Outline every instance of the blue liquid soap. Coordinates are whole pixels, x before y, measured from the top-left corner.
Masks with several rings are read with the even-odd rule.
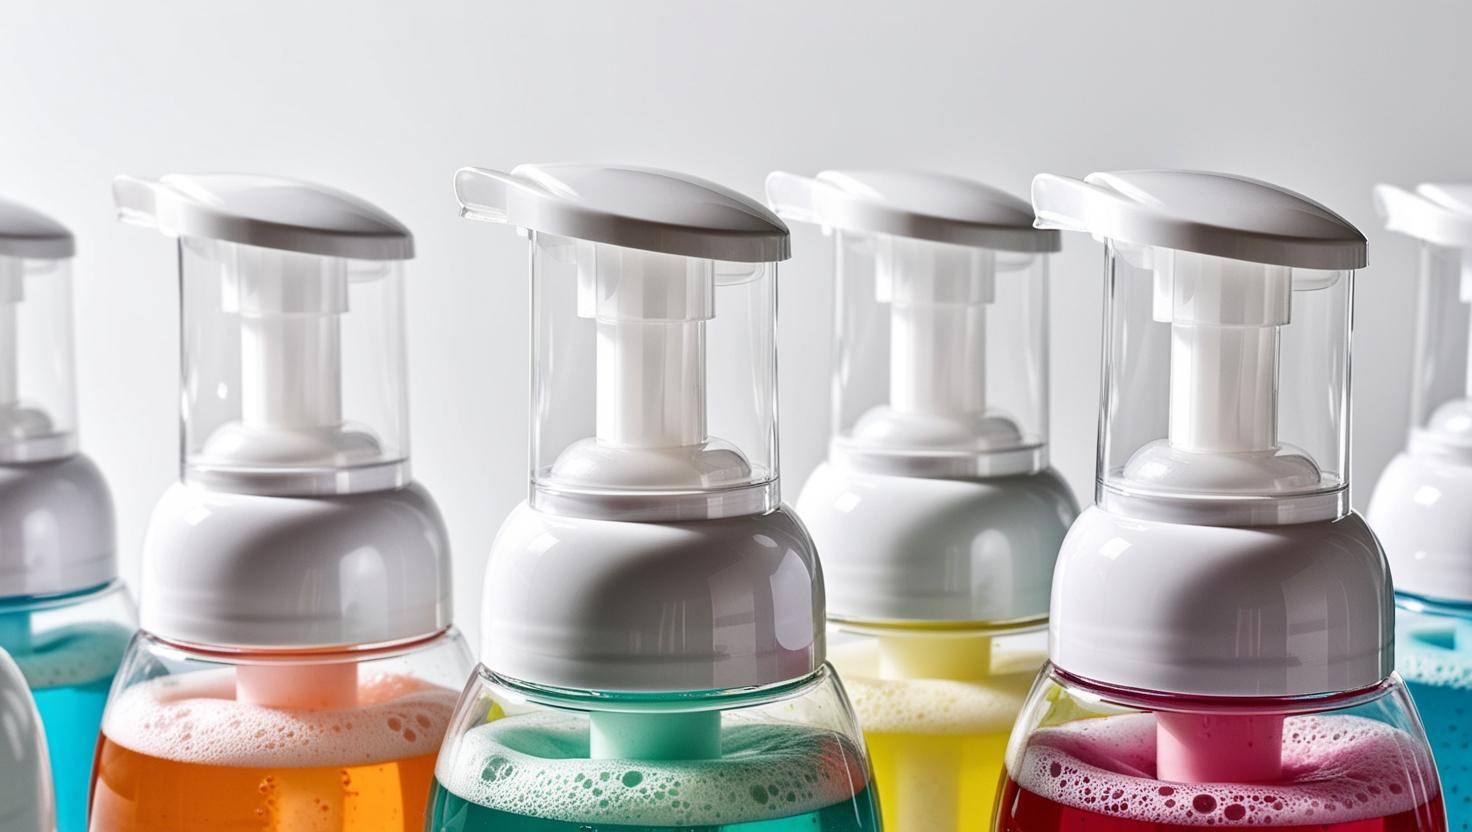
[[[727,724],[720,729],[718,752],[712,758],[664,761],[591,759],[589,722],[581,715],[539,713],[503,718],[472,729],[459,740],[456,752],[442,755],[432,796],[430,832],[761,832],[820,830],[827,832],[872,832],[879,829],[879,811],[862,754],[852,743],[834,732],[792,724]]]
[[[1472,605],[1447,605],[1426,603],[1402,597],[1397,620],[1396,668],[1404,678],[1416,704],[1428,736],[1442,784],[1449,829],[1472,832]]]
[[[126,627],[108,622],[78,622],[38,630],[35,619],[37,614],[30,610],[0,611],[0,646],[11,653],[32,691],[44,727],[55,788],[58,832],[86,832],[89,786],[102,715],[114,676],[132,633]],[[48,616],[59,608],[47,606]]]

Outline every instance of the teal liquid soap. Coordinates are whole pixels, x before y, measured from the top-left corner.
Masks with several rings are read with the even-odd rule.
[[[90,781],[102,716],[112,683],[131,634],[126,628],[110,623],[80,623],[61,626],[38,633],[30,632],[30,612],[0,613],[0,646],[10,651],[32,691],[46,736],[55,793],[58,832],[86,832]]]
[[[535,714],[504,718],[472,729],[440,761],[431,801],[429,832],[796,832],[803,829],[830,832],[873,832],[879,829],[879,810],[861,752],[852,743],[834,732],[797,725],[764,723],[726,725],[721,728],[719,758],[692,760],[660,761],[591,759],[587,719],[566,714]]]
[[[1396,664],[1416,704],[1429,740],[1442,785],[1449,830],[1456,832],[1472,832],[1472,607],[1441,610],[1436,614],[1408,614],[1402,610],[1397,623]]]

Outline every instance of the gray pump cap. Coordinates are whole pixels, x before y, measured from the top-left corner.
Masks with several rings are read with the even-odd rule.
[[[1028,202],[991,186],[949,174],[890,170],[828,170],[811,177],[778,171],[769,175],[766,181],[767,200],[782,217],[795,221],[816,223],[826,227],[1013,252],[1054,252],[1060,249],[1060,236],[1056,231],[1034,228],[1034,213]]]
[[[152,181],[123,176],[114,178],[114,196],[120,220],[156,229],[167,235],[226,241],[245,245],[331,257],[366,260],[404,260],[414,257],[413,238],[407,227],[377,206],[350,194],[324,186],[286,178],[238,174],[168,175]]]
[[[170,642],[221,649],[330,649],[401,643],[433,636],[451,626],[450,549],[441,514],[429,493],[416,483],[399,489],[314,498],[274,497],[218,491],[176,482],[155,506],[143,546],[140,628]]]
[[[30,464],[0,465],[0,598],[30,597],[59,595],[94,588],[117,579],[114,508],[108,487],[96,465],[83,454],[75,454],[66,458]]]
[[[784,508],[766,514],[676,523],[625,522],[556,516],[520,504],[505,521],[493,546],[484,582],[482,662],[496,673],[525,683],[574,691],[661,693],[709,692],[765,687],[803,679],[825,662],[823,579],[811,539],[794,514]]]
[[[1319,270],[1359,269],[1366,264],[1366,239],[1355,226],[1319,203],[1284,188],[1240,176],[1211,172],[1172,170],[1141,170],[1094,173],[1082,180],[1042,173],[1033,180],[1032,195],[1038,227],[1087,232],[1096,237],[1264,264]]]
[[[69,258],[75,254],[75,245],[72,233],[62,224],[48,216],[28,207],[12,201],[0,199],[0,256],[19,258],[49,260]]]
[[[676,172],[636,166],[576,163],[520,164],[509,173],[481,168],[464,167],[455,175],[455,192],[467,219],[504,223],[534,231],[616,246],[710,260],[759,263],[786,260],[790,255],[790,234],[785,224],[763,205],[735,191],[706,180]]]

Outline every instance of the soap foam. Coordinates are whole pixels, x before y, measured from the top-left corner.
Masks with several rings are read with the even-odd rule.
[[[437,774],[440,783],[463,799],[499,811],[566,822],[659,827],[713,826],[776,819],[812,812],[851,798],[866,786],[865,764],[859,751],[848,741],[833,732],[791,724],[726,725],[722,730],[722,757],[716,760],[653,762],[588,759],[589,731],[586,717],[536,713],[503,718],[470,730],[439,762]]]
[[[1284,725],[1282,781],[1271,785],[1187,784],[1155,779],[1155,718],[1149,714],[1080,720],[1061,727],[1040,729],[1031,737],[1020,768],[1012,777],[1021,788],[1054,802],[1082,810],[1141,822],[1194,826],[1272,825],[1287,826],[1345,823],[1407,812],[1438,792],[1429,756],[1409,735],[1382,722],[1346,715],[1288,717]]]
[[[992,648],[992,675],[981,681],[959,681],[935,679],[886,679],[878,677],[878,640],[868,638],[845,643],[829,651],[865,733],[927,734],[932,735],[989,734],[1009,732],[1045,657],[1042,653]]]
[[[13,657],[27,681],[28,686],[35,690],[78,686],[108,679],[115,675],[131,636],[129,630],[114,624],[95,623],[70,625],[43,632],[27,650],[13,652]]]
[[[1444,634],[1450,637],[1451,625],[1441,628],[1414,623],[1403,617],[1397,620],[1396,667],[1405,679],[1419,684],[1460,688],[1472,688],[1472,657],[1468,651],[1456,649],[1454,640],[1447,640],[1444,647],[1434,636]]]
[[[270,708],[235,702],[234,671],[228,669],[155,679],[132,686],[109,704],[102,729],[108,739],[137,753],[183,763],[239,767],[299,768],[366,765],[432,754],[438,750],[458,699],[454,692],[404,675],[386,674],[366,678],[360,683],[357,708],[341,710],[294,710]]]

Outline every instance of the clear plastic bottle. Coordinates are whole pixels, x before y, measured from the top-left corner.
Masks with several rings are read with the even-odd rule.
[[[434,759],[470,661],[463,640],[451,625],[448,540],[435,500],[409,477],[404,359],[402,263],[413,255],[412,236],[399,222],[367,202],[320,185],[240,174],[116,180],[115,194],[122,219],[177,237],[182,307],[182,476],[156,506],[144,545],[141,624],[106,709],[92,795],[92,829],[101,832],[242,829],[338,832],[423,829]]]
[[[0,827],[9,832],[54,832],[56,825],[54,798],[44,729],[25,677],[6,651],[0,648],[0,773]]]
[[[1056,552],[1079,508],[1067,486],[1047,464],[1047,259],[1060,245],[1057,231],[1035,229],[1029,203],[983,184],[944,174],[866,170],[826,171],[812,178],[778,172],[767,177],[767,199],[783,218],[817,224],[833,237],[837,300],[834,366],[834,429],[827,460],[811,475],[795,505],[823,555],[832,659],[844,676],[870,750],[888,828],[981,832],[989,822],[1008,736],[1029,687],[1046,657],[1043,637]]]
[[[110,702],[98,757],[99,781],[93,796],[94,830],[151,830],[243,827],[279,830],[422,830],[436,756],[450,722],[467,659],[465,648],[458,638],[442,636],[388,647],[266,654],[262,651],[214,652],[172,644],[145,633],[136,640],[121,673],[118,695]]]
[[[1422,184],[1412,192],[1384,184],[1375,189],[1376,207],[1389,228],[1420,241],[1415,359],[1412,377],[1412,423],[1406,448],[1385,469],[1370,502],[1368,517],[1387,553],[1395,580],[1398,606],[1396,660],[1422,715],[1446,793],[1448,815],[1453,829],[1472,830],[1472,750],[1468,746],[1467,702],[1472,701],[1472,550],[1472,370],[1469,351],[1472,346],[1472,255],[1472,186],[1454,183]]]
[[[1088,232],[1107,241],[1107,296],[1097,504],[1079,515],[1060,551],[1051,609],[1050,663],[1034,687],[1008,747],[1006,787],[994,821],[998,831],[1049,832],[1095,825],[1120,830],[1254,827],[1335,830],[1444,830],[1442,790],[1414,707],[1392,665],[1393,605],[1386,558],[1367,524],[1347,507],[1348,359],[1353,271],[1365,261],[1365,239],[1352,225],[1314,201],[1265,183],[1228,175],[1179,171],[1128,171],[1071,179],[1043,174],[1034,181],[1033,200],[1041,225]]]
[[[0,199],[0,648],[9,652],[31,688],[46,734],[59,832],[85,831],[88,787],[104,704],[127,642],[137,625],[133,604],[117,578],[113,506],[108,487],[96,465],[78,450],[72,329],[72,260],[76,244],[70,232],[56,221],[23,206]]]
[[[430,828],[434,832],[736,829],[752,832],[818,828],[843,832],[879,829],[878,807],[861,738],[841,686],[825,661],[821,573],[810,536],[779,498],[775,414],[775,263],[788,257],[788,230],[771,212],[737,193],[693,177],[645,168],[572,164],[524,165],[509,173],[462,169],[455,184],[467,217],[523,227],[532,239],[533,351],[531,494],[502,524],[486,573],[484,661],[466,691],[439,762]]]

